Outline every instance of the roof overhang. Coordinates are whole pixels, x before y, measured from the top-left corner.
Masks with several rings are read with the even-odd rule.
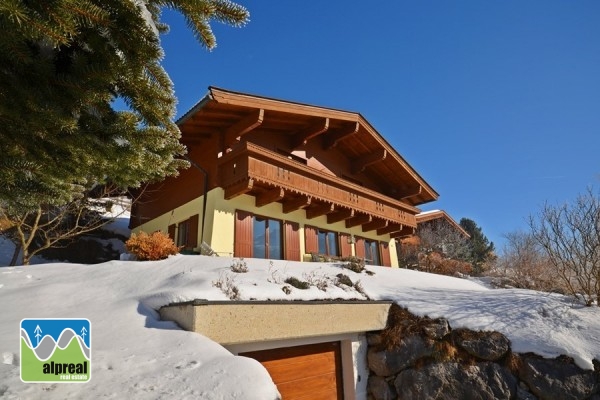
[[[354,174],[367,173],[380,181],[382,187],[387,191],[386,195],[414,206],[426,203],[437,199],[439,195],[410,165],[371,125],[361,114],[353,112],[276,99],[226,90],[210,86],[208,94],[188,112],[177,121],[182,131],[184,143],[199,140],[212,134],[225,135],[225,144],[238,140],[243,135],[258,127],[266,131],[294,136],[291,141],[295,145],[300,146],[310,140],[320,139],[325,150],[335,148],[352,160]]]

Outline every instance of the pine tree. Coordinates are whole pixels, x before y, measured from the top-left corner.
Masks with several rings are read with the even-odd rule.
[[[188,165],[179,157],[185,153],[185,147],[179,142],[180,132],[173,121],[176,101],[171,81],[160,63],[163,56],[159,35],[169,28],[160,21],[160,10],[166,7],[181,12],[201,44],[210,49],[217,45],[209,23],[216,21],[238,26],[247,22],[249,14],[244,7],[226,0],[28,0],[0,0],[0,206],[6,214],[19,217],[49,205],[60,206],[80,198],[94,186],[107,183],[122,188],[130,187],[176,175],[178,170]],[[113,105],[118,98],[128,105],[131,111],[116,111]]]
[[[462,228],[470,235],[469,244],[469,254],[468,261],[472,263],[473,267],[473,271],[476,275],[482,273],[485,267],[485,263],[495,257],[494,252],[495,248],[493,242],[490,242],[487,237],[483,234],[482,229],[473,220],[466,218],[462,218],[459,223]]]

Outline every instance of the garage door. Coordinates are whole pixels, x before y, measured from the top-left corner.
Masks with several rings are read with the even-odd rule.
[[[272,349],[261,351],[242,353],[240,355],[256,359],[267,369],[284,400],[308,399],[317,400],[332,400],[343,399],[341,356],[340,341],[323,343],[301,346]]]

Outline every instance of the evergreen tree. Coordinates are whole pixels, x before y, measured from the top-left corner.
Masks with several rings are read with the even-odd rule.
[[[0,207],[8,218],[21,219],[28,213],[51,206],[60,206],[74,201],[95,186],[109,182],[113,187],[137,187],[143,182],[153,181],[176,175],[178,170],[188,165],[179,158],[186,150],[179,141],[180,133],[173,120],[176,102],[171,81],[160,63],[163,56],[159,35],[169,29],[160,20],[160,10],[165,7],[181,12],[200,43],[209,49],[217,45],[209,23],[216,21],[238,26],[247,22],[249,14],[245,8],[228,0],[0,0],[0,178]],[[117,98],[129,106],[130,111],[117,111],[112,107]]]
[[[473,220],[466,218],[462,218],[459,223],[462,228],[470,235],[469,242],[469,255],[468,260],[473,266],[473,270],[476,275],[482,273],[485,268],[485,263],[495,257],[494,252],[495,248],[493,242],[490,242],[487,237],[483,234],[482,230]]]

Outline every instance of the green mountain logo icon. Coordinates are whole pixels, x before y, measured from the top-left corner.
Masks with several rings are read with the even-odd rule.
[[[90,325],[89,320],[43,319],[39,320],[22,320],[20,332],[21,348],[21,381],[26,382],[88,382],[91,377],[91,358]],[[73,328],[80,328],[78,334]],[[44,328],[50,333],[44,334]],[[81,321],[87,322],[81,326]]]

